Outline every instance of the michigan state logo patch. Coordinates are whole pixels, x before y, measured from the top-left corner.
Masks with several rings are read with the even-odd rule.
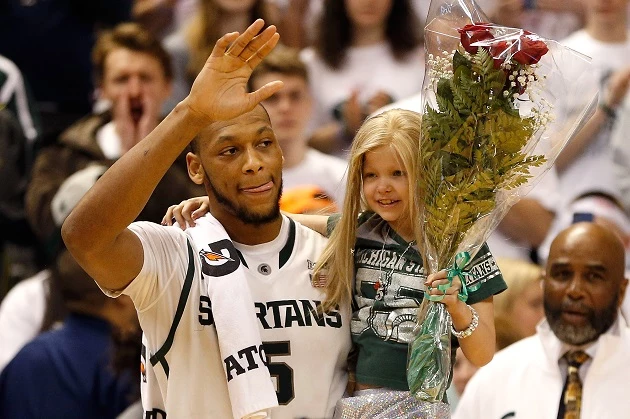
[[[221,277],[232,273],[239,267],[240,261],[232,242],[229,240],[225,239],[217,242],[208,244],[208,250],[202,249],[199,253],[202,265],[202,271],[205,275],[213,277]]]

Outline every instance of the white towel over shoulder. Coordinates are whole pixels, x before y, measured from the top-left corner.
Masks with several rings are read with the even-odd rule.
[[[233,414],[235,418],[252,417],[266,417],[258,415],[250,415],[264,408],[277,406],[276,394],[268,369],[263,365],[266,361],[262,346],[257,317],[254,310],[254,304],[238,254],[222,225],[210,213],[196,221],[196,227],[187,229],[187,233],[201,254],[203,277],[206,284],[219,341],[220,350],[224,365]],[[208,242],[208,237],[212,237],[212,248]]]

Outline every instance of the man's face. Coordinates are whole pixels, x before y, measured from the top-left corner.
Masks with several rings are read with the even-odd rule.
[[[204,131],[199,138],[199,152],[205,175],[204,183],[210,200],[212,212],[218,219],[235,218],[248,224],[260,225],[276,220],[279,215],[279,200],[281,193],[282,153],[271,127],[268,117],[262,107],[258,106],[252,111],[232,120],[216,123]]]
[[[574,345],[579,345],[594,341],[603,333],[607,331],[614,322],[625,291],[623,247],[614,234],[602,227],[591,224],[580,224],[560,234],[553,243],[549,255],[544,283],[544,300],[545,314],[553,332],[561,341]]]
[[[284,84],[282,89],[263,102],[263,104],[268,113],[277,139],[283,148],[287,143],[297,141],[306,142],[305,130],[311,116],[312,108],[312,100],[306,80],[299,76],[295,75],[288,75],[277,73],[268,73],[256,77],[251,84],[254,89],[258,89],[267,83],[276,80],[281,80]]]
[[[147,110],[153,113],[152,117],[157,118],[164,101],[169,97],[171,90],[171,84],[166,78],[162,67],[158,59],[146,53],[134,51],[124,48],[118,48],[109,53],[105,60],[103,78],[100,88],[102,98],[110,100],[114,109],[120,100],[129,100],[129,107],[133,120],[137,123]]]

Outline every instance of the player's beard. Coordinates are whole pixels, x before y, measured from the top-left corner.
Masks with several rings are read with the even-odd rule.
[[[560,340],[571,345],[580,345],[594,341],[611,327],[616,318],[618,310],[618,295],[611,301],[610,305],[600,310],[584,310],[584,306],[579,307],[581,310],[588,311],[588,321],[586,325],[582,326],[566,323],[562,318],[562,307],[553,306],[547,302],[544,303],[545,314],[551,329]],[[573,306],[580,303],[572,303]],[[567,303],[562,305],[572,305]]]
[[[214,185],[206,175],[205,177],[205,182],[206,184],[219,204],[222,205],[228,209],[242,221],[247,224],[251,224],[257,226],[269,223],[276,220],[280,215],[280,198],[282,194],[282,181],[280,182],[280,186],[277,197],[274,201],[273,207],[266,213],[255,213],[251,211],[245,206],[241,206],[232,201],[220,192]]]

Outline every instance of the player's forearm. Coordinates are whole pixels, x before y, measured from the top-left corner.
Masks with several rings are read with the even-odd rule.
[[[459,340],[460,347],[468,360],[475,365],[480,367],[491,361],[495,352],[495,344],[496,338],[494,324],[492,296],[490,298],[478,303],[472,305],[477,312],[479,317],[478,325],[471,335],[465,338]],[[458,304],[456,311],[451,309],[450,313],[453,321],[453,325],[456,330],[460,332],[468,328],[472,320],[472,315],[468,307],[464,303]]]
[[[99,252],[110,247],[125,228],[134,221],[145,205],[162,177],[191,140],[208,122],[192,113],[182,102],[149,135],[121,157],[98,181],[74,209],[64,224],[62,234],[68,247],[84,252]]]

